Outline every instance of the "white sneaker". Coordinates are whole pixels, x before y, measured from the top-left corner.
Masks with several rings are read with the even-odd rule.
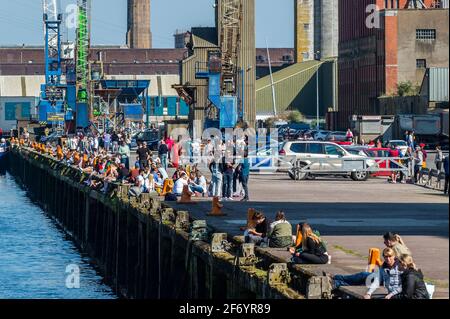
[[[233,198],[229,197],[231,198],[226,199],[230,201],[234,201]]]
[[[328,257],[328,263],[326,264],[331,264],[331,255],[328,255],[329,259]]]

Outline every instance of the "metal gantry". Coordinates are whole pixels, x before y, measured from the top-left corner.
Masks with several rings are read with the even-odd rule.
[[[237,66],[238,66],[239,51],[241,32],[241,21],[242,7],[241,0],[220,0],[221,10],[220,33],[221,37],[219,45],[221,47],[222,55],[222,90],[226,89],[226,83],[232,83],[232,87],[231,92],[223,92],[226,93],[236,93]]]
[[[78,17],[77,40],[77,54],[76,65],[77,87],[77,101],[84,103],[88,102],[88,91],[89,69],[89,61],[88,61],[90,41],[90,24],[91,0],[78,0]]]
[[[44,35],[45,39],[45,67],[46,85],[59,85],[60,83],[62,73],[61,60],[61,37],[60,28],[62,20],[62,15],[58,14],[58,0],[43,0]]]

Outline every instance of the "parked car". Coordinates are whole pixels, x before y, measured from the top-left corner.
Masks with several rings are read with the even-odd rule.
[[[388,143],[388,145],[393,145],[400,150],[403,155],[406,154],[408,147],[408,145],[406,141],[400,140],[390,140]]]
[[[388,148],[376,148],[364,146],[354,146],[346,147],[344,146],[345,149],[352,154],[356,155],[365,156],[372,158],[385,158],[389,157],[389,153],[390,149]],[[378,167],[382,169],[390,168],[390,162],[388,161],[375,160],[375,163],[379,163]],[[369,174],[373,177],[387,176],[391,176],[391,172],[387,171],[379,171],[381,172],[376,172]]]
[[[330,132],[325,138],[326,141],[347,142],[347,132],[332,131],[334,132]]]
[[[337,144],[329,142],[309,141],[295,141],[284,143],[280,152],[281,156],[293,157],[298,161],[300,161],[300,165],[304,167],[310,165],[314,173],[302,173],[296,177],[300,180],[304,180],[310,176],[321,175],[351,176],[352,179],[356,181],[364,181],[368,179],[369,173],[365,171],[347,171],[342,166],[343,160],[354,161],[367,159],[367,156],[357,155],[353,155]],[[321,159],[327,159],[322,165],[316,161]],[[291,169],[289,175],[292,179],[296,179]],[[374,162],[365,162],[369,166],[374,165]],[[343,168],[340,172],[339,168]]]
[[[327,136],[330,132],[331,131],[320,130],[316,132],[313,137],[314,137],[315,140],[320,141],[325,141]]]
[[[58,142],[59,139],[64,136],[64,132],[60,131],[55,131],[46,136],[45,135],[40,138],[40,142],[45,144],[48,143]]]
[[[355,145],[342,145],[343,148],[351,154],[356,155],[362,156],[366,156],[368,155],[364,152],[368,149],[369,149],[369,146]]]
[[[137,144],[140,143],[146,142],[147,144],[148,149],[152,151],[157,151],[158,149],[161,138],[159,130],[147,130],[138,133],[132,137],[131,146],[132,148],[137,147]]]

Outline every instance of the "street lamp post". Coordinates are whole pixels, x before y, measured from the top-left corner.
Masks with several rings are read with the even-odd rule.
[[[320,113],[319,104],[319,75],[320,65],[319,63],[317,68],[316,75],[316,116],[316,129],[319,130],[320,128],[319,120],[320,116],[319,111]],[[316,54],[316,60],[319,61],[320,61],[320,51],[317,51]]]

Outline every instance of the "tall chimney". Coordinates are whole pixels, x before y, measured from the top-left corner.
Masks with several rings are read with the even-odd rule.
[[[150,0],[128,0],[128,9],[127,7],[128,15],[127,38],[127,43],[128,47],[132,48],[147,49],[152,48],[152,37],[150,19]]]

